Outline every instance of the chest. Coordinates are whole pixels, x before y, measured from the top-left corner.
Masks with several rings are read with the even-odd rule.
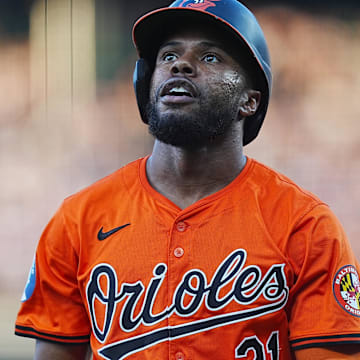
[[[259,217],[249,217],[231,208],[211,212],[205,215],[194,213],[176,217],[165,215],[141,216],[128,213],[103,226],[99,221],[92,232],[101,227],[107,236],[104,240],[95,239],[80,256],[79,281],[81,290],[86,301],[95,339],[100,344],[113,343],[126,344],[115,351],[126,351],[142,348],[136,341],[148,344],[152,352],[156,350],[155,344],[165,343],[169,349],[187,339],[203,339],[205,333],[215,338],[220,334],[236,326],[237,331],[228,338],[232,354],[247,334],[254,334],[254,327],[258,327],[263,334],[265,344],[278,329],[284,327],[286,316],[284,312],[292,279],[292,273],[284,257],[274,241],[270,238]],[[265,320],[269,325],[267,329],[260,329]]]

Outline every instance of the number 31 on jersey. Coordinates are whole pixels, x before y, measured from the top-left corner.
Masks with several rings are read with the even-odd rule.
[[[248,352],[253,350],[254,356],[254,360],[266,360],[265,345],[258,339],[257,335],[245,338],[235,350],[235,358],[239,359],[243,358],[247,358]],[[267,353],[271,355],[271,360],[279,360],[279,334],[277,330],[271,334],[266,344],[266,349]]]

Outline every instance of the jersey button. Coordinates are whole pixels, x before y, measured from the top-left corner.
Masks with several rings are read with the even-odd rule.
[[[185,360],[185,355],[181,352],[177,352],[175,356],[175,359],[178,360]]]
[[[180,247],[176,247],[178,248],[175,248],[174,253],[175,257],[179,258],[183,256],[184,254],[184,249]]]
[[[187,226],[185,222],[179,221],[181,222],[178,222],[176,226],[178,231],[180,232],[184,232],[186,230]]]

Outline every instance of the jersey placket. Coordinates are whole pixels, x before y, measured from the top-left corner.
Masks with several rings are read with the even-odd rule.
[[[168,271],[169,304],[174,304],[175,300],[174,296],[178,287],[187,271],[192,268],[192,261],[191,246],[193,227],[192,218],[190,214],[179,216],[173,222],[169,235]],[[188,349],[182,348],[178,341],[171,341],[170,338],[169,347],[169,360],[183,360],[190,359]],[[168,320],[168,326],[171,328],[179,326],[179,316],[172,314]],[[180,320],[180,323],[185,322]]]

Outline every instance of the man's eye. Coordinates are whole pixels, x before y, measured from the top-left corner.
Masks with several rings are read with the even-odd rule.
[[[175,54],[171,53],[167,53],[163,55],[162,59],[167,62],[169,62],[173,61],[177,59],[177,56]]]
[[[218,57],[214,54],[207,54],[203,57],[203,61],[210,63],[215,63],[220,61]]]

